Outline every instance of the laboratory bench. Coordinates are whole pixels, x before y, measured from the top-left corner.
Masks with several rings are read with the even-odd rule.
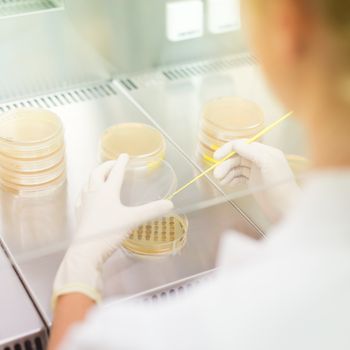
[[[67,183],[56,191],[46,196],[31,198],[22,198],[6,192],[2,192],[1,221],[1,235],[3,245],[12,263],[1,264],[2,272],[9,281],[0,305],[10,309],[6,312],[16,313],[23,324],[9,331],[5,336],[21,339],[24,333],[37,334],[50,327],[52,320],[50,300],[54,277],[68,243],[74,233],[75,223],[75,202],[92,169],[100,162],[99,140],[104,130],[113,124],[128,122],[146,123],[160,130],[167,140],[166,161],[174,168],[179,185],[185,184],[203,169],[196,155],[198,125],[203,104],[214,97],[234,94],[254,100],[262,107],[268,121],[272,121],[284,112],[268,92],[255,61],[248,55],[233,55],[218,59],[165,67],[138,74],[116,76],[112,79],[5,103],[0,106],[2,112],[21,106],[46,108],[55,112],[61,119],[64,125],[67,166]],[[223,196],[231,194],[209,177],[205,177],[177,196],[174,200],[176,208],[180,209],[198,206],[198,210],[189,210],[187,214],[189,225],[187,243],[180,253],[164,258],[141,258],[118,251],[107,263],[103,272],[106,299],[122,299],[140,295],[145,299],[157,299],[158,295],[174,293],[204,278],[214,269],[221,235],[228,231],[237,231],[256,239],[262,238],[271,224],[260,211],[251,195],[226,201]],[[282,148],[287,153],[302,153],[301,132],[292,120],[264,138],[266,143]],[[215,198],[222,202],[214,206],[204,204]],[[0,324],[6,323],[6,315],[1,311]],[[288,129],[289,136],[285,137]]]

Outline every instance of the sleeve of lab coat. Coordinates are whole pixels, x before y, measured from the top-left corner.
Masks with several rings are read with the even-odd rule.
[[[144,304],[138,303],[112,304],[107,307],[99,307],[94,310],[83,324],[76,327],[67,338],[62,350],[84,350],[97,349],[101,350],[118,349],[129,350],[150,349],[154,350],[175,349],[213,349],[218,348],[218,342],[223,340],[228,333],[224,326],[233,322],[225,320],[222,311],[227,308],[228,286],[215,278],[211,281],[193,289],[180,297],[158,303]],[[242,259],[231,261],[232,255],[238,255],[236,251],[250,253],[254,250],[255,242],[238,236],[228,234],[222,242],[219,262],[224,265],[239,264]],[[245,303],[238,302],[238,306]]]
[[[109,349],[138,350],[145,349],[160,350],[176,348],[187,349],[211,349],[215,348],[212,331],[207,315],[215,315],[216,305],[212,302],[213,286],[204,286],[189,295],[169,301],[161,302],[156,304],[146,305],[140,303],[112,304],[107,307],[99,307],[94,310],[83,324],[74,328],[65,340],[62,350],[105,350]]]

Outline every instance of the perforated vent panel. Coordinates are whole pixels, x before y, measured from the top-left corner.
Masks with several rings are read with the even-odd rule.
[[[33,335],[31,336],[24,337],[21,339],[11,342],[4,344],[0,344],[0,350],[42,350],[46,349],[47,341],[47,339],[46,335],[43,330],[43,332],[42,333]]]
[[[194,288],[204,284],[204,283],[208,282],[213,279],[213,274],[210,273],[202,276],[194,278],[174,284],[158,290],[153,291],[139,299],[144,303],[156,303],[161,301],[175,298],[185,294],[192,290]]]
[[[129,91],[137,90],[137,89],[151,86],[159,83],[177,81],[183,79],[191,79],[189,78],[204,76],[210,74],[227,71],[244,65],[255,65],[257,62],[251,55],[247,54],[236,55],[213,60],[202,61],[168,67],[150,73],[131,75],[119,80],[122,85]]]
[[[14,16],[17,15],[36,12],[40,11],[44,11],[63,8],[63,1],[59,0],[0,0],[0,17]]]
[[[215,73],[232,69],[239,66],[244,65],[251,65],[257,63],[250,55],[244,55],[240,56],[229,57],[217,60],[200,62],[167,69],[162,72],[167,79],[172,81],[173,80],[184,79],[207,74]]]
[[[185,294],[197,287],[214,279],[214,274],[215,270],[210,270],[199,274],[170,284],[151,290],[147,291],[119,301],[117,302],[125,302],[131,300],[135,302],[142,303],[158,303],[158,302],[175,298]]]
[[[52,108],[65,105],[87,101],[110,96],[118,94],[112,84],[108,83],[103,83],[87,87],[60,92],[47,95],[14,102],[7,103],[0,105],[0,113],[5,112],[12,109],[22,107],[27,107]]]

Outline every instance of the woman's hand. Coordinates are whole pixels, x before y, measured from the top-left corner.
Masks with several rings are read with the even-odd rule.
[[[83,192],[79,206],[79,215],[78,228],[73,242],[62,262],[56,276],[53,289],[53,303],[61,295],[76,292],[84,294],[96,302],[100,299],[102,286],[101,275],[103,264],[115,251],[132,230],[142,224],[155,218],[163,216],[173,208],[172,201],[162,200],[136,207],[128,207],[121,204],[120,194],[126,167],[129,157],[121,154],[117,161],[106,162],[95,169],[92,174],[88,186]]]
[[[227,185],[234,186],[241,183],[247,184],[254,194],[257,201],[264,211],[272,221],[278,220],[289,208],[300,193],[300,189],[296,183],[291,169],[282,151],[278,149],[259,143],[247,144],[245,140],[237,140],[227,143],[214,153],[214,158],[217,160],[223,159],[232,152],[236,151],[237,155],[225,161],[215,169],[214,175],[222,185]]]

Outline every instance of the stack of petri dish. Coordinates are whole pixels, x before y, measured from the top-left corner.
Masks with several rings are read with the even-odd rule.
[[[204,108],[199,132],[198,155],[204,164],[211,165],[216,163],[213,155],[215,151],[227,142],[237,139],[244,139],[251,138],[264,128],[264,116],[263,112],[259,106],[253,102],[237,97],[222,97],[211,101],[206,104]]]
[[[0,119],[0,182],[3,189],[21,196],[35,196],[54,191],[62,185],[66,179],[65,154],[63,128],[60,119],[53,113],[44,109],[24,108],[20,108],[3,114]]]
[[[148,125],[139,123],[127,123],[123,124],[116,124],[105,131],[101,138],[101,161],[113,160],[123,153],[129,154],[130,160],[126,173],[121,195],[122,202],[126,205],[132,206],[141,205],[153,201],[166,198],[176,189],[177,183],[176,175],[172,167],[164,160],[166,152],[166,143],[162,134],[156,129]],[[165,217],[146,223],[133,231],[128,238],[124,241],[123,246],[127,252],[140,256],[164,256],[176,254],[186,244],[188,225],[186,217],[171,214]]]

